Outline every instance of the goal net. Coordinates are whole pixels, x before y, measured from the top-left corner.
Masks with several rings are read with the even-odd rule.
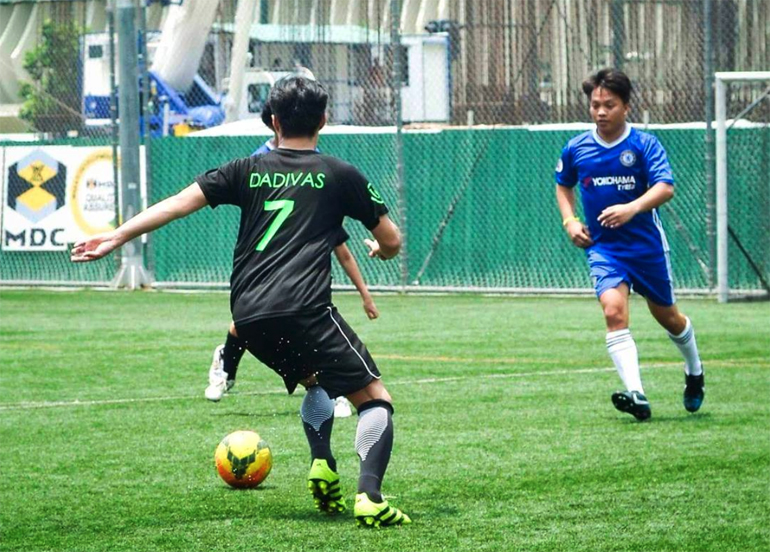
[[[715,74],[716,108],[716,175],[717,289],[719,302],[726,302],[729,298],[738,296],[763,297],[770,295],[770,71],[764,72],[719,72]]]

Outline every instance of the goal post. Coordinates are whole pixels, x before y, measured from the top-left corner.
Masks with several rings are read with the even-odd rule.
[[[770,70],[761,72],[715,72],[716,154],[716,206],[717,296],[720,303],[727,302],[729,298],[730,285],[729,280],[729,248],[730,230],[728,218],[728,167],[727,144],[727,87],[732,83],[767,82],[770,87]],[[757,101],[751,103],[740,115],[746,114],[761,101],[770,101],[768,88]]]

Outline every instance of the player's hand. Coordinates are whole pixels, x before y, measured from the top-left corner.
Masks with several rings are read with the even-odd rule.
[[[597,219],[602,226],[612,229],[618,228],[632,219],[638,212],[638,211],[633,203],[629,203],[625,204],[620,204],[611,206],[604,209]]]
[[[363,308],[367,316],[371,320],[376,320],[379,316],[379,312],[372,298],[370,297],[363,300]]]
[[[98,234],[87,240],[76,243],[72,249],[70,260],[73,262],[84,262],[93,261],[101,258],[108,254],[122,245],[123,243],[115,232],[106,232],[108,233]]]
[[[572,220],[567,224],[566,229],[573,244],[581,248],[586,248],[593,244],[593,242],[588,229],[583,223],[577,220]]]
[[[380,244],[375,240],[368,239],[364,239],[364,242],[370,250],[368,254],[369,258],[378,258],[382,260],[387,260],[382,255],[380,251]]]

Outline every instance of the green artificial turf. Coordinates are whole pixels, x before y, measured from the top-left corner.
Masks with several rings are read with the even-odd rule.
[[[447,296],[376,296],[382,319],[367,321],[356,295],[336,295],[335,302],[376,358],[395,403],[395,446],[384,486],[385,495],[414,519],[410,526],[377,530],[356,528],[351,511],[331,519],[316,512],[305,488],[309,457],[298,413],[303,392],[287,397],[279,378],[252,358],[244,358],[234,390],[217,405],[202,398],[212,351],[224,338],[229,321],[227,295],[145,292],[0,291],[0,551],[26,551],[388,551],[758,551],[770,549],[770,312],[767,303],[718,304],[710,300],[682,300],[679,307],[692,318],[706,369],[706,401],[694,416],[683,409],[681,356],[636,297],[632,302],[632,331],[639,348],[646,394],[652,403],[653,418],[644,424],[614,410],[608,398],[621,384],[605,351],[603,320],[595,300],[586,298]],[[271,445],[274,469],[260,489],[232,491],[217,477],[212,456],[221,437],[237,429],[254,429]],[[358,467],[354,446],[356,416],[335,421],[334,445],[346,497],[352,507]]]

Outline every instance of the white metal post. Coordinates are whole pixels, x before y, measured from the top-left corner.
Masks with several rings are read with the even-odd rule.
[[[728,247],[727,172],[726,139],[726,89],[725,82],[716,74],[715,83],[716,144],[716,193],[715,202],[716,206],[717,270],[717,292],[718,302],[723,303],[728,301],[729,288],[728,277]]]
[[[246,67],[249,46],[250,32],[256,6],[256,0],[239,0],[236,13],[235,34],[231,52],[231,65],[228,95],[225,102],[226,122],[232,122],[238,120],[240,106],[242,101],[244,75]]]
[[[120,172],[121,224],[135,216],[142,210],[140,145],[138,59],[137,61],[136,3],[132,0],[115,0],[115,14],[117,22],[119,61],[119,114]],[[111,283],[112,287],[124,287],[131,290],[149,286],[152,280],[144,265],[143,242],[138,236],[121,247],[121,266]]]
[[[726,88],[726,83],[735,82],[770,81],[770,70],[761,72],[715,72],[715,80],[716,150],[716,219],[717,241],[717,296],[720,303],[727,302],[729,298],[728,263],[728,202],[726,125],[727,111],[726,103],[727,99]]]

